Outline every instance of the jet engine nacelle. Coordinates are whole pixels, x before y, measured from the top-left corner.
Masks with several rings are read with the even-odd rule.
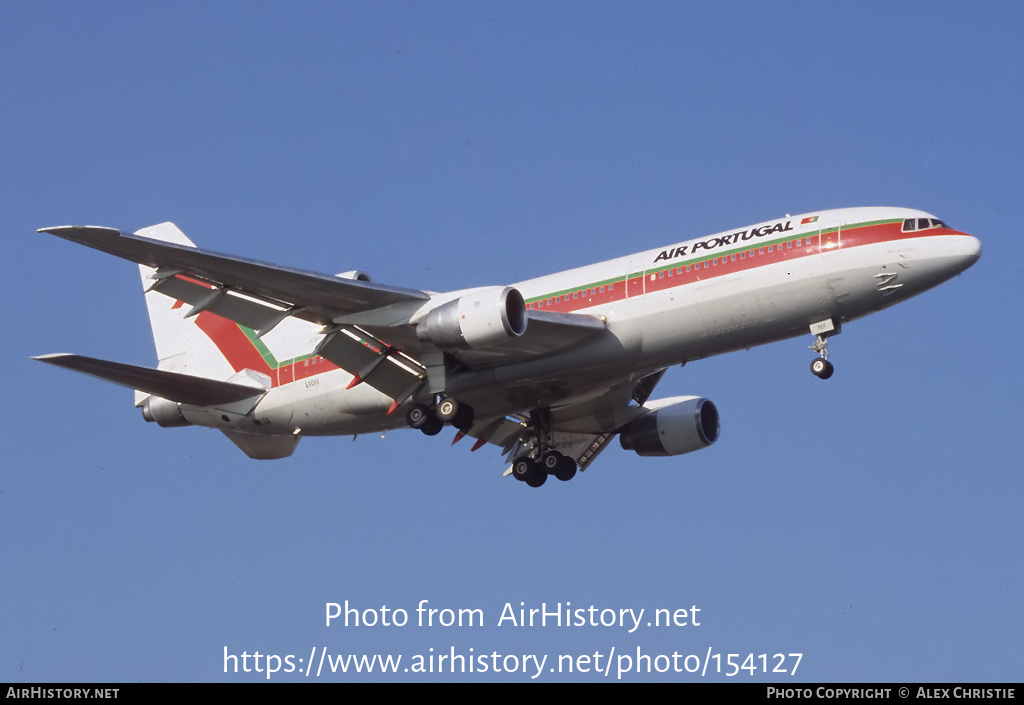
[[[179,403],[153,396],[142,406],[142,415],[147,422],[155,422],[162,427],[184,427],[192,424],[181,413]]]
[[[430,311],[422,322],[417,325],[416,330],[419,339],[445,349],[486,348],[519,336],[525,332],[527,323],[525,301],[520,292],[512,287],[489,287],[471,291]]]
[[[633,451],[642,456],[672,456],[688,453],[709,446],[718,439],[720,427],[718,410],[711,401],[700,397],[676,397],[648,402],[645,407],[657,407],[626,425],[620,432],[620,443],[624,449]]]

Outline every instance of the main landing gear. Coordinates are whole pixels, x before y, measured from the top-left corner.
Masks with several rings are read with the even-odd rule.
[[[472,408],[468,405],[462,404],[450,397],[442,397],[438,403],[429,406],[422,404],[415,404],[409,408],[406,417],[408,425],[412,428],[421,430],[424,434],[430,436],[437,435],[443,428],[445,424],[450,424],[461,431],[466,431],[472,426],[474,415]]]
[[[550,450],[536,460],[527,455],[521,456],[513,462],[512,475],[518,480],[526,482],[530,487],[539,487],[545,483],[549,474],[554,476],[561,481],[571,480],[577,472],[577,466],[575,460],[555,450]]]
[[[534,447],[516,458],[512,466],[512,475],[517,479],[525,482],[532,487],[539,487],[546,482],[548,475],[553,475],[561,481],[569,481],[576,475],[577,469],[576,461],[551,447],[551,432],[550,409],[535,409],[531,414],[532,425],[536,435],[536,441]]]
[[[578,468],[575,459],[555,450],[552,443],[551,414],[547,407],[531,411],[531,422],[519,446],[521,451],[513,462],[511,475],[533,487],[539,487],[545,483],[550,474],[561,481],[568,481],[576,475]],[[430,405],[417,403],[409,407],[406,416],[407,423],[412,428],[421,430],[426,436],[438,435],[447,423],[465,433],[473,425],[474,413],[471,407],[451,397],[441,396],[436,403]]]

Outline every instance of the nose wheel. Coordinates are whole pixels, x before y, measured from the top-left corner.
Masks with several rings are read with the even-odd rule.
[[[823,357],[820,357],[811,362],[811,369],[812,373],[821,379],[827,379],[831,377],[834,371],[834,366],[828,360]]]

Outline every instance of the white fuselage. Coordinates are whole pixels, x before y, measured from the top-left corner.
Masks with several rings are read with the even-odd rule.
[[[893,208],[854,208],[785,217],[515,284],[532,310],[595,315],[605,321],[606,328],[575,346],[520,362],[452,374],[446,391],[472,405],[479,413],[504,414],[580,401],[674,364],[809,333],[812,323],[829,320],[838,325],[900,302],[957,275],[976,261],[981,251],[978,239],[945,226],[925,212]],[[306,367],[280,379],[253,411],[260,427],[245,426],[246,431],[310,435],[355,434],[405,426],[404,413],[387,413],[394,400],[364,384],[347,389],[354,376],[316,357],[302,361]],[[279,335],[311,352],[320,337],[317,327],[296,320]],[[240,429],[238,418],[197,410],[188,419],[196,424]],[[275,347],[272,333],[265,344]],[[296,357],[294,351],[277,357]]]

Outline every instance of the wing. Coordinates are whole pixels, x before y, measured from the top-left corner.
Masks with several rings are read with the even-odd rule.
[[[355,376],[352,384],[366,383],[396,400],[393,409],[413,396],[428,378],[424,355],[445,352],[418,337],[413,321],[421,314],[452,299],[447,295],[326,275],[198,249],[172,223],[163,223],[132,234],[97,226],[59,226],[39,230],[149,267],[149,288],[190,306],[184,316],[201,316],[199,324],[212,313],[239,325],[242,335],[259,348],[259,339],[290,317],[321,325],[323,337],[314,352]],[[526,333],[508,341],[482,348],[446,352],[449,358],[468,368],[498,365],[544,354],[572,345],[604,329],[604,322],[594,316],[528,310]]]
[[[153,238],[172,237],[170,230],[180,233],[173,224],[167,223],[140,231],[149,235],[129,234],[110,228],[87,226],[65,226],[40,229],[45,232],[155,269],[152,288],[193,305],[195,313],[208,309],[258,331],[265,331],[285,308],[291,315],[326,326],[339,316],[411,304],[418,307],[430,300],[430,295],[426,292],[325,275],[202,250],[186,245]]]

